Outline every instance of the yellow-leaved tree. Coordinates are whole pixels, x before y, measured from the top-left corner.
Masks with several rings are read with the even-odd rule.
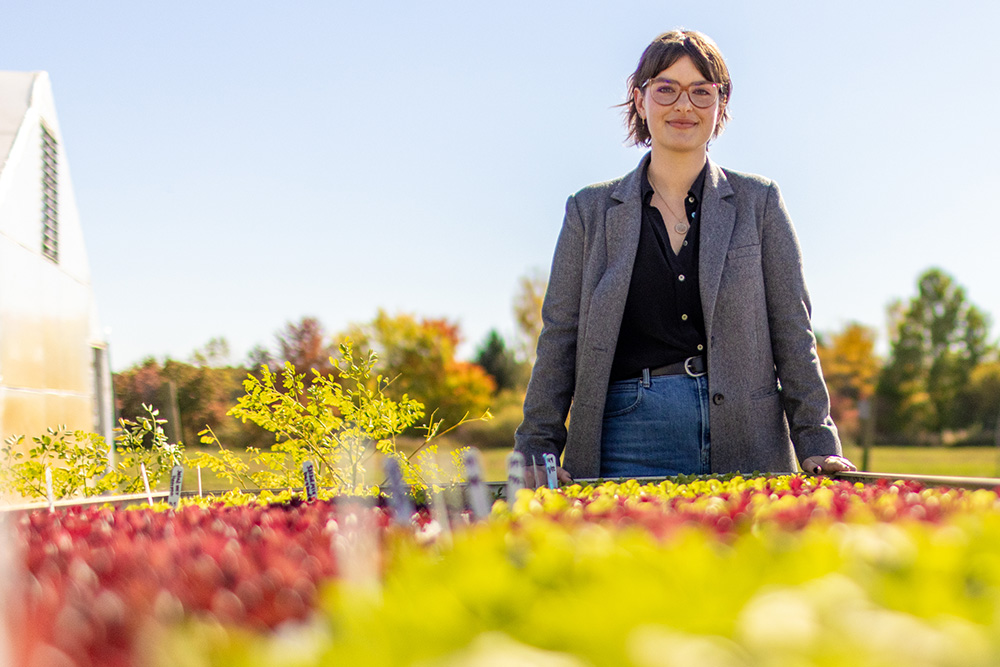
[[[851,322],[840,331],[823,338],[818,347],[821,364],[831,398],[831,413],[843,437],[855,439],[860,435],[859,404],[861,400],[870,400],[875,392],[881,361],[875,353],[876,331],[872,328],[856,322]]]

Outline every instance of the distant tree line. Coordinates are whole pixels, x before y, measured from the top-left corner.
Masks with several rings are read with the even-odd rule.
[[[969,301],[963,288],[943,270],[931,268],[918,277],[916,294],[907,302],[897,300],[888,306],[890,350],[885,361],[875,355],[876,330],[856,323],[849,324],[840,332],[820,339],[820,358],[830,391],[834,418],[847,439],[858,439],[862,426],[859,409],[866,401],[874,424],[875,442],[899,444],[994,444],[1000,412],[1000,362],[997,345],[989,339],[989,317]]]
[[[184,360],[150,358],[114,376],[118,414],[130,418],[142,413],[141,404],[153,404],[168,419],[171,437],[191,445],[199,442],[199,433],[208,426],[224,443],[265,447],[271,444],[263,430],[225,415],[243,393],[242,380],[265,364],[275,369],[289,362],[301,373],[336,373],[330,359],[338,357],[340,341],[350,337],[357,352],[375,351],[379,359],[379,373],[392,380],[389,391],[397,397],[405,395],[418,399],[444,423],[456,423],[467,413],[476,417],[488,408],[496,418],[491,422],[464,425],[462,438],[478,446],[511,446],[541,326],[541,305],[547,280],[543,274],[522,277],[512,304],[518,328],[512,343],[494,329],[487,333],[470,361],[459,360],[456,352],[463,338],[457,322],[379,310],[372,320],[331,335],[316,317],[304,317],[277,332],[272,347],[257,346],[243,363],[232,364],[227,343],[216,338]],[[968,300],[965,290],[943,271],[932,267],[918,278],[915,295],[907,301],[898,300],[889,305],[889,354],[884,360],[876,354],[877,330],[852,321],[839,331],[818,336],[818,351],[831,396],[831,410],[845,441],[858,441],[869,414],[876,442],[898,444],[995,443],[1000,415],[1000,351],[989,335],[990,318]]]
[[[490,408],[498,418],[492,423],[474,423],[462,428],[481,446],[510,446],[530,368],[530,358],[540,325],[540,304],[545,285],[544,277],[536,276],[522,279],[513,305],[519,326],[516,343],[510,345],[498,331],[491,330],[480,344],[472,361],[459,360],[456,352],[463,338],[458,324],[443,318],[425,318],[406,313],[390,314],[380,309],[372,321],[348,326],[346,330],[331,336],[317,318],[308,316],[288,324],[275,334],[274,346],[255,346],[243,363],[231,363],[228,343],[223,339],[213,339],[186,360],[148,358],[113,377],[118,416],[132,418],[143,413],[142,404],[153,405],[166,420],[170,439],[190,445],[199,443],[203,429],[210,428],[223,443],[239,446],[269,447],[274,437],[253,424],[244,423],[226,414],[243,393],[243,381],[265,365],[277,370],[288,362],[300,373],[337,374],[331,359],[339,358],[339,344],[350,338],[356,355],[377,354],[379,374],[392,380],[387,393],[398,399],[405,395],[423,402],[427,411],[425,421],[432,417],[450,426],[466,416],[477,417]]]

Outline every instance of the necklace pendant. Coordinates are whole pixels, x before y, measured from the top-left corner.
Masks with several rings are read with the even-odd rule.
[[[681,234],[686,234],[690,228],[689,224],[685,222],[679,222],[674,225],[674,229],[676,233]]]

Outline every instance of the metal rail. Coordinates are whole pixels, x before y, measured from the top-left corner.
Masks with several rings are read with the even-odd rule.
[[[112,504],[125,506],[149,501],[146,493],[109,496],[95,496],[84,498],[67,498],[54,501],[51,505],[53,509],[57,509],[78,506],[83,506],[107,504]],[[28,511],[41,509],[46,510],[51,506],[46,500],[34,502],[10,505],[0,505],[0,512]],[[150,493],[154,500],[165,500],[169,495],[167,491],[158,491]]]
[[[775,476],[799,474],[805,474],[818,477],[826,476],[836,479],[865,482],[876,482],[880,480],[897,481],[915,481],[927,486],[944,486],[968,489],[985,489],[992,490],[1000,488],[1000,478],[949,476],[925,475],[897,473],[850,472],[844,471],[815,475],[809,473],[787,472],[767,473],[768,476]],[[615,479],[588,478],[574,480],[574,483],[584,485],[596,485],[608,481],[623,482],[627,479]],[[669,477],[644,477],[635,479],[641,485],[650,484],[658,484],[664,481],[678,479]],[[725,475],[712,475],[708,479],[716,478],[723,479]]]
[[[834,472],[830,476],[837,479],[865,482],[876,482],[880,480],[899,481],[915,481],[927,486],[944,486],[968,489],[984,489],[993,490],[1000,487],[1000,478],[927,475],[883,473],[861,472],[844,472]]]

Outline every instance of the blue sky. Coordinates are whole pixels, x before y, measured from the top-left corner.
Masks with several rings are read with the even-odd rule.
[[[732,122],[710,153],[724,167],[767,175],[779,182],[802,242],[817,331],[834,331],[855,320],[885,330],[885,305],[894,298],[910,298],[922,270],[938,265],[964,285],[973,302],[1000,319],[1000,234],[994,196],[1000,176],[1000,132],[997,128],[1000,3],[854,2],[504,2],[132,2],[6,2],[0,27],[0,69],[49,71],[84,230],[101,321],[108,330],[116,370],[149,356],[184,358],[213,337],[226,336],[238,362],[254,344],[272,345],[275,331],[307,314],[318,317],[331,332],[373,317],[378,308],[459,321],[471,352],[491,327],[513,336],[511,304],[519,276],[548,267],[567,196],[588,183],[614,178],[634,168],[643,151],[625,145],[618,102],[641,50],[660,32],[679,26],[705,31],[719,43],[733,75]]]

